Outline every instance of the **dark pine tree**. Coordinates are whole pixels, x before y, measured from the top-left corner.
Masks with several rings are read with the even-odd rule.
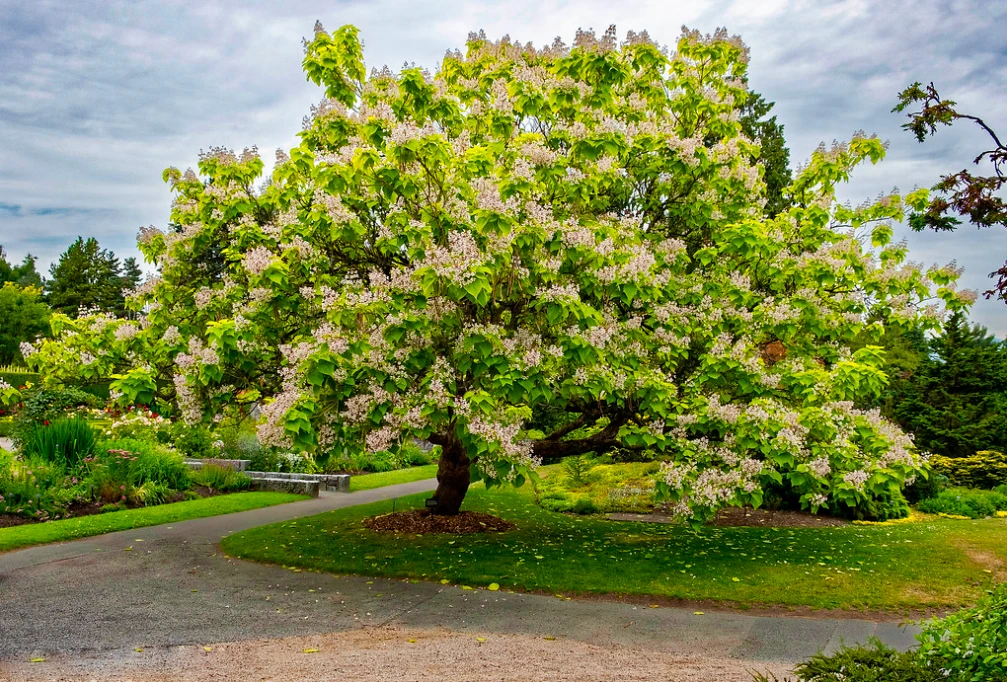
[[[50,268],[50,278],[46,286],[49,305],[55,310],[74,316],[80,308],[90,309],[95,308],[120,315],[124,309],[122,269],[118,259],[110,250],[101,249],[96,239],[79,237]]]
[[[762,141],[760,158],[765,169],[766,197],[765,214],[770,218],[789,208],[791,203],[784,195],[784,191],[791,181],[791,170],[789,166],[789,152],[784,135],[784,126],[778,122],[776,116],[767,116],[774,106],[774,102],[767,102],[759,93],[749,92],[749,97],[740,110],[740,122],[745,136]]]
[[[956,313],[946,323],[943,333],[929,341],[929,352],[909,377],[893,382],[892,415],[905,429],[914,433],[917,446],[924,450],[951,457],[970,456],[981,450],[1005,450],[1007,443],[1007,343],[996,339],[982,326],[969,324],[962,313]]]

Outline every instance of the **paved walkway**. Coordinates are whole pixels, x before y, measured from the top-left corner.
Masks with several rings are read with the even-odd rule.
[[[11,451],[14,449],[13,441],[9,438],[5,437],[0,437],[0,449],[3,449]]]
[[[699,617],[692,609],[648,608],[617,602],[586,600],[563,601],[547,596],[464,590],[435,584],[311,574],[222,557],[216,544],[227,534],[265,524],[434,489],[434,480],[348,494],[325,494],[314,500],[0,554],[0,661],[64,654],[116,658],[139,647],[150,648],[345,632],[371,627],[445,628],[455,632],[565,638],[590,645],[621,645],[664,654],[697,654],[750,661],[798,661],[813,653],[876,637],[901,649],[913,645],[913,635],[895,623],[833,618],[774,617],[710,611]]]

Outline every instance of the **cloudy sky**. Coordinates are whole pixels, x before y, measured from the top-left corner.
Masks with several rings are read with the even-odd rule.
[[[890,140],[888,160],[862,171],[842,194],[856,203],[898,186],[902,191],[933,184],[942,172],[964,169],[986,141],[979,132],[963,127],[945,130],[923,146],[898,128],[904,119],[890,112],[897,92],[910,82],[935,80],[942,94],[1007,133],[1007,4],[985,0],[721,0],[576,0],[349,0],[262,2],[247,0],[148,2],[141,0],[0,0],[0,242],[15,260],[31,251],[46,267],[77,235],[94,236],[121,256],[137,255],[133,241],[139,225],[166,223],[171,198],[160,177],[165,166],[194,166],[199,150],[213,145],[291,148],[302,117],[321,94],[301,73],[302,36],[309,35],[316,18],[331,29],[350,22],[360,28],[368,65],[399,67],[405,60],[434,68],[447,48],[461,47],[470,29],[542,44],[559,35],[569,43],[578,27],[648,30],[656,41],[674,46],[683,24],[708,32],[724,25],[751,45],[751,85],[775,103],[795,163],[805,160],[819,142],[848,138],[858,128]],[[927,263],[955,259],[966,268],[964,286],[988,289],[987,275],[1007,258],[1007,229],[979,231],[967,226],[953,234],[908,234],[913,259]],[[972,316],[1000,335],[1007,335],[1007,305],[979,300]]]

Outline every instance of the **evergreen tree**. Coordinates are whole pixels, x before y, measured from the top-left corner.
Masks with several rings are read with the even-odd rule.
[[[942,334],[928,343],[929,354],[923,356],[918,368],[905,379],[893,381],[891,407],[895,420],[915,435],[917,447],[934,453],[954,457],[969,456],[980,450],[1005,450],[1007,446],[1007,351],[1007,343],[998,340],[979,325],[969,325],[962,313],[956,313],[948,321]]]
[[[142,279],[143,275],[138,263],[134,257],[127,257],[122,264],[122,287],[125,289],[134,289],[138,286]]]
[[[27,254],[20,265],[11,265],[6,259],[5,249],[0,245],[0,285],[10,281],[23,287],[43,287],[43,280],[36,268],[37,259],[32,254]]]
[[[47,284],[48,300],[53,309],[74,316],[80,308],[96,308],[102,311],[120,314],[124,309],[122,268],[117,257],[109,250],[101,249],[96,239],[79,237],[60,257],[59,261],[50,267],[51,278]]]
[[[791,170],[789,166],[789,151],[783,134],[784,126],[778,122],[776,116],[766,117],[775,104],[765,100],[762,95],[750,91],[748,98],[739,110],[741,127],[745,135],[754,140],[759,140],[761,144],[760,160],[764,167],[766,188],[766,204],[764,208],[767,217],[773,217],[790,206],[790,201],[784,197],[783,191],[791,183]]]

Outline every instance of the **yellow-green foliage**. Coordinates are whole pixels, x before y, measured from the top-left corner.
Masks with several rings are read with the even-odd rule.
[[[589,465],[578,481],[562,467],[549,467],[546,476],[539,485],[539,504],[544,508],[556,511],[579,513],[612,512],[651,512],[654,508],[654,475],[660,466],[655,462],[646,463],[600,464]]]
[[[949,478],[953,484],[964,487],[989,489],[1007,483],[1007,454],[995,451],[979,451],[974,456],[954,458],[936,455],[929,460],[929,464],[932,470]]]

